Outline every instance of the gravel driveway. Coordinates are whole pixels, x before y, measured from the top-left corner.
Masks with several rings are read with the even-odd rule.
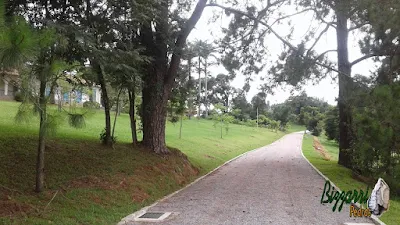
[[[325,181],[306,161],[301,154],[302,133],[293,133],[286,136],[270,145],[251,152],[224,166],[215,172],[189,187],[167,199],[158,203],[147,210],[149,212],[172,212],[173,214],[163,221],[155,224],[202,225],[216,225],[229,224],[236,225],[247,224],[251,225],[262,224],[286,225],[293,224],[321,224],[326,225],[333,224],[337,225],[347,223],[373,223],[368,218],[349,218],[349,205],[344,205],[341,212],[332,212],[333,203],[324,205],[320,204],[321,197]],[[119,224],[135,225],[140,224],[152,224],[147,222],[131,221],[128,217]]]

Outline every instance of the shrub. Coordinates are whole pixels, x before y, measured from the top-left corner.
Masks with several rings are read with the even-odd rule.
[[[268,124],[268,128],[272,130],[277,131],[280,125],[280,122],[279,121],[271,120],[269,126]]]
[[[316,136],[320,136],[323,130],[323,125],[322,121],[318,121],[316,126],[314,127],[312,131],[312,135]]]
[[[104,129],[100,134],[100,139],[103,144],[106,142],[106,130],[104,127]],[[113,144],[115,144],[117,140],[117,137],[113,136],[111,136],[111,140]]]
[[[96,102],[90,101],[86,101],[88,102],[84,102],[83,105],[84,108],[99,109],[100,109],[100,104]]]
[[[255,120],[248,120],[246,123],[246,125],[252,127],[256,127],[257,125],[257,121]]]

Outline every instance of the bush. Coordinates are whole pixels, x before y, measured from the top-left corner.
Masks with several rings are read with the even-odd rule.
[[[252,127],[256,127],[257,125],[257,120],[248,120],[246,123],[246,125]]]
[[[273,120],[272,119],[268,127],[268,128],[272,130],[277,131],[280,125],[280,122]]]
[[[23,96],[21,92],[16,92],[15,97],[14,95],[14,100],[18,102],[22,102],[23,100]]]
[[[84,102],[83,105],[84,108],[99,109],[100,109],[100,104],[96,102],[88,101],[86,102]]]
[[[106,141],[106,128],[104,128],[104,129],[100,134],[100,139],[103,145]],[[115,144],[117,140],[117,137],[113,136],[111,136],[111,140],[113,144]]]
[[[322,121],[318,121],[316,126],[314,127],[312,131],[312,135],[316,136],[320,136],[323,130],[323,125]]]

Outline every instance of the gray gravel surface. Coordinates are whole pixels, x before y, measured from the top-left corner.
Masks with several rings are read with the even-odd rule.
[[[286,136],[270,145],[251,152],[229,163],[205,178],[169,198],[159,202],[146,211],[151,212],[172,212],[173,214],[165,220],[156,224],[200,225],[245,224],[253,225],[278,224],[286,225],[291,224],[332,224],[339,225],[347,222],[360,223],[373,223],[367,218],[355,218],[349,217],[349,205],[344,205],[341,212],[332,212],[333,203],[324,205],[320,204],[320,200],[324,186],[325,181],[307,162],[301,154],[302,133],[293,133]],[[152,224],[147,222],[137,222],[130,220],[119,223],[128,225],[147,224]]]

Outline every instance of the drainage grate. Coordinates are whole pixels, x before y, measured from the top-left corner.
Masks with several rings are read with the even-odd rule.
[[[152,212],[148,212],[146,213],[139,217],[139,218],[144,219],[158,219],[163,215],[166,213],[158,213]]]
[[[156,222],[161,221],[165,219],[172,214],[170,213],[172,212],[146,212],[135,219],[136,221],[151,222]]]

